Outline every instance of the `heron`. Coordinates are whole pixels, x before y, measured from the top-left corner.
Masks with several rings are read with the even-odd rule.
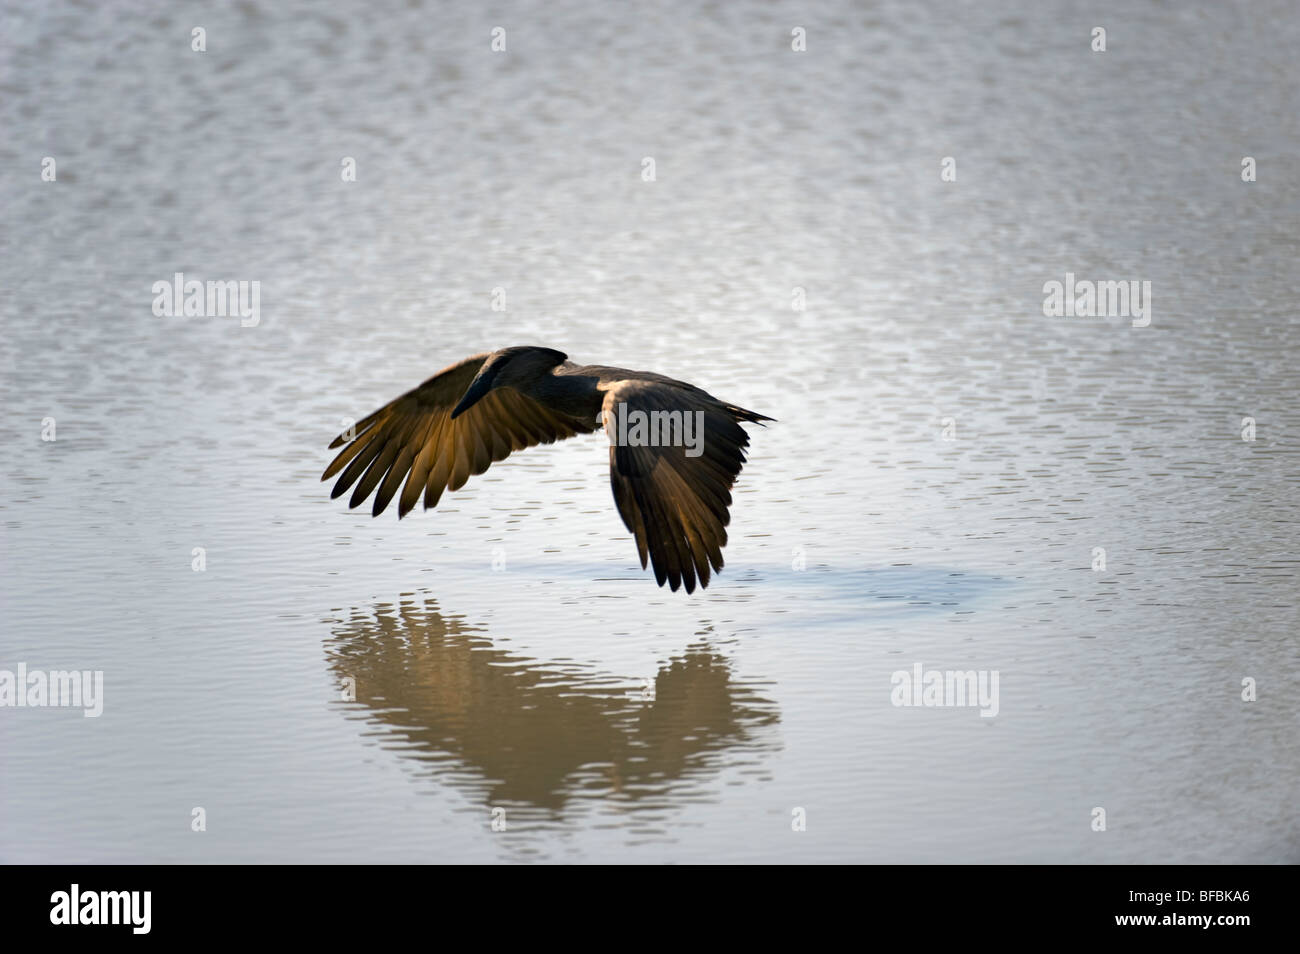
[[[436,506],[445,491],[454,491],[513,452],[604,429],[610,438],[610,482],[617,510],[636,543],[642,569],[650,562],[658,585],[691,593],[723,568],[732,489],[746,459],[749,436],[741,424],[776,420],[718,399],[694,385],[658,374],[600,365],[578,365],[558,350],[537,346],[520,346],[476,354],[453,364],[361,420],[333,440],[329,449],[344,447],[323,472],[322,482],[339,474],[330,496],[337,499],[355,485],[348,507],[356,508],[374,492],[372,515],[378,517],[397,496],[399,520],[410,512],[422,495],[425,511]]]

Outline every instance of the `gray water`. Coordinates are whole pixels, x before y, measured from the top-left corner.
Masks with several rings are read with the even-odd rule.
[[[1297,612],[1300,337],[1297,315],[1299,14],[1293,3],[755,4],[289,4],[250,0],[234,4],[6,3],[0,21],[0,435],[5,439],[0,669],[102,670],[103,715],[62,708],[0,708],[0,861],[632,861],[1293,862],[1300,860]],[[408,519],[348,510],[318,480],[335,432],[463,355],[524,342],[550,345],[584,361],[658,370],[779,420],[751,430],[750,459],[736,488],[726,570],[707,591],[669,593],[643,571],[609,496],[606,440],[598,434],[520,453]],[[1151,320],[1043,316],[1043,285],[1070,272],[1082,279],[1151,281]],[[179,271],[192,279],[260,281],[260,319],[155,317],[152,286]],[[915,666],[998,673],[999,708],[893,706],[891,674]]]

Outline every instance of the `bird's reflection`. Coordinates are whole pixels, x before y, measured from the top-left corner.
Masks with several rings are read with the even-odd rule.
[[[559,813],[576,796],[602,797],[661,806],[677,795],[699,796],[698,784],[726,765],[742,762],[753,772],[754,757],[777,746],[769,727],[779,721],[775,705],[734,680],[728,660],[702,644],[663,665],[653,683],[620,678],[583,666],[541,662],[497,649],[486,635],[454,615],[442,615],[433,601],[380,605],[331,622],[333,634],[326,644],[329,663],[342,685],[352,692],[364,718],[380,729],[384,745],[425,764],[429,771],[492,805],[512,803]]]

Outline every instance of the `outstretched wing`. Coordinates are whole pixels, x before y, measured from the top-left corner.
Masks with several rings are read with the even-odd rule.
[[[353,428],[335,438],[329,448],[347,445],[323,472],[322,481],[342,472],[330,495],[336,499],[356,483],[349,505],[355,509],[377,488],[371,513],[377,516],[386,508],[405,480],[398,506],[399,517],[407,515],[423,492],[425,510],[435,506],[445,489],[456,490],[511,452],[595,430],[597,424],[583,422],[550,410],[521,393],[507,387],[496,387],[454,420],[449,416],[490,354],[478,354],[447,367],[420,385],[358,422]]]
[[[650,560],[659,586],[667,581],[673,591],[684,584],[688,593],[694,590],[697,578],[701,587],[707,587],[711,570],[718,571],[725,565],[721,552],[727,541],[731,488],[745,461],[744,449],[749,439],[738,420],[771,420],[761,415],[718,402],[702,391],[667,381],[629,379],[608,385],[603,407],[604,426],[610,437],[610,478],[614,499],[625,525],[634,534],[642,567]],[[676,412],[691,416],[693,438],[702,439],[699,456],[688,456],[686,446],[634,444],[636,412],[643,412],[651,421],[653,412]]]

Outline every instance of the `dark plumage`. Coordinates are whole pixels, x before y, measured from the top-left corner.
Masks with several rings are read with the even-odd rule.
[[[605,428],[610,438],[610,474],[613,496],[623,521],[635,538],[643,569],[650,561],[659,585],[706,587],[712,571],[722,570],[732,486],[743,465],[749,437],[739,423],[774,419],[721,401],[695,386],[657,374],[569,362],[565,354],[548,348],[526,346],[475,355],[450,366],[357,423],[352,430],[333,439],[331,449],[347,444],[324,471],[322,481],[342,472],[331,494],[336,498],[356,484],[348,506],[356,507],[374,492],[373,515],[381,513],[398,494],[398,515],[405,516],[423,493],[425,510],[436,505],[445,488],[453,491],[512,452]],[[679,421],[703,424],[698,442],[656,444],[637,441],[625,422],[638,416],[662,423],[676,413]]]

